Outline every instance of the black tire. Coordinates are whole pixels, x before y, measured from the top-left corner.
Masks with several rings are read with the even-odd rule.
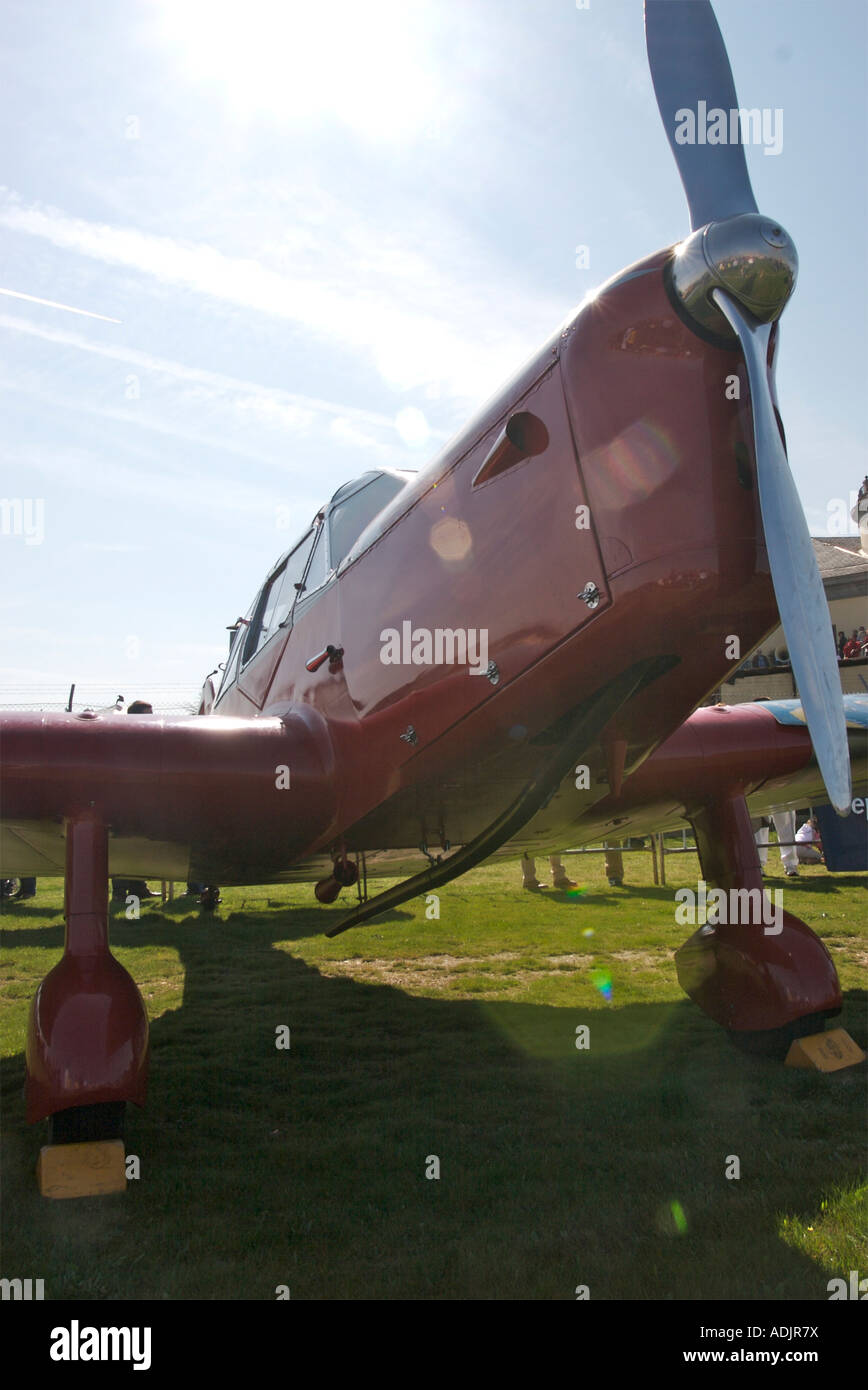
[[[126,1103],[122,1101],[69,1108],[51,1115],[48,1120],[48,1143],[56,1145],[83,1142],[122,1139],[123,1135]]]
[[[737,1049],[749,1055],[777,1060],[784,1060],[793,1041],[806,1036],[823,1031],[826,1019],[833,1016],[833,1012],[827,1011],[804,1016],[788,1024],[776,1029],[749,1031],[726,1030],[729,1039]]]

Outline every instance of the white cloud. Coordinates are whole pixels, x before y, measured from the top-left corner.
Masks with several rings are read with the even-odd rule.
[[[185,364],[131,348],[91,341],[71,331],[44,327],[26,319],[0,313],[0,327],[51,343],[136,367],[140,371],[199,386],[204,392],[203,399],[229,399],[231,404],[240,411],[252,411],[293,431],[309,429],[316,414],[347,417],[391,433],[394,424],[390,416],[344,404],[290,392]]]
[[[82,309],[51,300],[41,298],[6,288],[0,288],[0,295],[6,296],[42,306],[57,309],[74,314],[120,325],[121,320],[105,316],[92,311]]]
[[[7,189],[0,188],[0,225],[110,265],[125,267],[203,296],[294,323],[300,329],[373,365],[386,385],[400,393],[437,384],[443,393],[467,401],[479,401],[496,389],[563,318],[564,307],[516,286],[496,282],[494,268],[461,237],[450,236],[448,227],[412,252],[385,235],[382,227],[365,222],[349,210],[325,230],[315,256],[300,268],[295,262],[280,271],[246,257],[228,255],[213,246],[70,217],[58,210],[25,203]]]
[[[250,481],[236,475],[230,479],[189,467],[183,472],[166,472],[152,459],[146,467],[128,465],[111,454],[104,456],[81,448],[47,449],[32,447],[10,451],[9,463],[20,463],[44,480],[64,485],[75,479],[79,486],[102,497],[122,496],[146,501],[156,517],[166,508],[215,513],[229,519],[245,514],[263,516],[271,514],[276,504],[274,491],[264,486],[254,486]],[[126,420],[127,413],[85,408],[89,414]],[[72,400],[63,403],[73,407]]]
[[[417,408],[412,406],[404,408],[398,412],[395,418],[395,428],[402,439],[412,448],[421,448],[428,442],[431,432],[428,422],[423,412]]]
[[[358,429],[349,420],[339,417],[332,421],[329,430],[330,436],[349,446],[356,448],[382,450],[382,444],[377,438]]]
[[[105,420],[194,444],[208,450],[225,452],[269,466],[276,470],[286,467],[280,459],[268,459],[261,450],[250,447],[225,435],[209,435],[186,428],[174,421],[140,410],[91,405],[79,396],[67,396],[41,387],[39,378],[33,373],[22,373],[17,376],[9,375],[0,378],[0,390],[8,390],[12,396],[28,396],[48,404],[99,419]],[[34,457],[31,466],[49,468],[49,453],[45,452],[38,458]],[[156,470],[152,470],[152,475],[157,476]]]
[[[281,125],[336,122],[357,138],[393,144],[406,142],[434,116],[443,98],[428,58],[427,27],[437,11],[418,0],[411,6],[404,0],[333,0],[319,6],[307,0],[246,0],[242,8],[233,0],[164,0],[157,8],[161,34],[187,80],[204,80],[221,94],[238,119],[246,122],[267,117]]]
[[[126,543],[112,543],[78,542],[74,548],[90,551],[116,553],[134,553],[147,551],[148,547],[140,544]]]

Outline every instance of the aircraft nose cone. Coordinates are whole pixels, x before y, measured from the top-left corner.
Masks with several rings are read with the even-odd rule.
[[[720,286],[732,294],[761,321],[767,322],[779,316],[794,288],[798,269],[798,259],[794,243],[780,224],[759,215],[750,214],[708,226],[705,237],[705,257]]]
[[[671,265],[670,288],[697,326],[727,340],[735,338],[732,327],[713,300],[712,290],[723,289],[760,321],[768,324],[779,317],[795,287],[798,269],[798,257],[794,243],[780,223],[761,214],[747,213],[711,223],[695,232],[677,249]]]

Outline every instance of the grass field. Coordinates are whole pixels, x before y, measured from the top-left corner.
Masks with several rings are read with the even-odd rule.
[[[23,1118],[24,1038],[29,997],[62,950],[62,883],[41,879],[36,900],[4,911],[4,1002],[2,1010],[2,1276],[44,1278],[46,1299],[268,1299],[286,1284],[293,1299],[572,1299],[582,1283],[594,1299],[826,1299],[829,1278],[868,1268],[865,1171],[865,1065],[827,1077],[745,1057],[679,992],[672,955],[689,931],[674,922],[673,889],[698,882],[698,861],[687,853],[667,861],[668,887],[650,887],[649,856],[625,856],[630,887],[609,889],[599,856],[564,859],[582,894],[521,892],[518,863],[480,868],[440,891],[440,920],[426,920],[424,899],[330,942],[322,934],[346,909],[315,906],[311,886],[225,890],[219,913],[205,917],[186,903],[146,906],[140,922],[113,919],[112,948],[140,985],[151,1019],[151,1081],[146,1110],[128,1109],[127,1151],[141,1157],[141,1177],[120,1197],[52,1202],[38,1197],[33,1173],[45,1126],[27,1127]],[[821,934],[835,958],[846,996],[842,1025],[865,1047],[866,877],[805,869],[797,882],[784,880],[775,850],[769,863],[790,908]],[[576,1049],[576,1027],[590,1026],[590,1048]],[[274,1046],[280,1025],[291,1028],[289,1050]],[[724,1176],[732,1155],[739,1157],[740,1179]]]

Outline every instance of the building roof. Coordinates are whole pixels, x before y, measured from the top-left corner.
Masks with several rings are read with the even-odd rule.
[[[857,578],[862,574],[868,576],[868,555],[862,554],[859,549],[860,540],[859,536],[836,536],[832,537],[811,537],[820,574],[823,580],[841,578]]]
[[[861,548],[860,542],[861,538],[857,535],[844,535],[846,536],[823,537],[812,538],[825,544],[833,545],[853,553],[858,554]]]

